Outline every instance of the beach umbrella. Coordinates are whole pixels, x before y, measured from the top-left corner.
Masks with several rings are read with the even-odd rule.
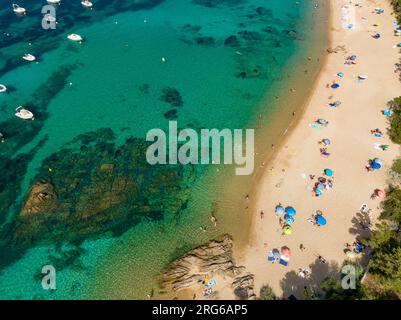
[[[340,88],[340,85],[336,83],[335,83],[331,85],[331,88],[335,89]]]
[[[338,71],[337,76],[342,77],[344,77],[344,73],[343,72],[339,72]]]
[[[288,247],[285,246],[281,248],[281,254],[284,258],[289,259],[291,255],[291,251],[290,250]]]
[[[285,220],[288,225],[292,225],[295,221],[295,218],[292,216],[287,216],[286,215]]]
[[[327,222],[325,218],[321,215],[317,215],[315,219],[316,223],[321,226],[323,226],[327,224]]]
[[[376,193],[378,197],[383,199],[386,198],[386,192],[383,190],[378,189],[377,191],[376,189]]]
[[[371,168],[375,170],[378,170],[382,167],[381,164],[377,163],[378,162],[374,162],[371,164]]]
[[[288,235],[292,234],[292,230],[293,231],[291,226],[289,225],[285,225],[283,228],[283,230],[284,234]]]
[[[351,258],[355,258],[355,253],[353,251],[349,250],[346,252],[347,257],[353,259]]]
[[[369,78],[365,75],[359,75],[358,78],[360,80],[366,80]]]
[[[285,212],[285,210],[283,206],[279,205],[277,205],[275,209],[275,213],[279,214],[280,215],[284,214]]]
[[[353,61],[357,60],[357,56],[356,55],[352,55],[349,59],[349,60]]]
[[[328,168],[324,170],[324,174],[329,177],[332,177],[333,175],[333,170]]]
[[[323,183],[319,183],[317,187],[317,189],[319,189],[324,190],[325,188],[325,184]]]
[[[383,110],[383,114],[386,116],[391,116],[393,113],[393,111],[388,109],[384,109],[386,110]]]
[[[361,253],[363,250],[363,245],[361,243],[357,242],[355,248],[355,252],[357,253]]]
[[[289,216],[295,216],[296,214],[296,210],[292,207],[287,207],[285,210],[286,215]]]

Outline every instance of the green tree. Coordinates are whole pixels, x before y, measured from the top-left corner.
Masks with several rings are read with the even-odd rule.
[[[268,285],[264,285],[260,290],[260,293],[259,300],[278,300],[277,296],[275,295],[273,291]]]

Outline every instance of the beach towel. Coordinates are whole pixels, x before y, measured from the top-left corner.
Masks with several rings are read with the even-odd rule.
[[[271,250],[268,254],[267,259],[269,262],[274,262],[276,259],[274,256],[273,252]]]
[[[206,283],[206,286],[210,287],[216,285],[217,283],[217,282],[214,278],[212,279]]]
[[[288,261],[284,260],[285,259],[281,259],[279,260],[279,264],[280,264],[286,267],[288,266]]]

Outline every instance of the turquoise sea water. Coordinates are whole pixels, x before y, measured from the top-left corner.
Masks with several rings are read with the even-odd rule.
[[[176,196],[185,203],[172,214],[158,206],[158,214],[139,218],[119,227],[124,232],[114,233],[105,225],[98,231],[71,241],[62,237],[55,241],[43,234],[32,236],[21,248],[16,235],[22,229],[15,222],[29,189],[46,171],[49,157],[53,157],[54,170],[64,170],[61,175],[70,176],[69,166],[62,167],[71,153],[77,151],[77,159],[89,157],[84,139],[78,152],[78,145],[69,143],[82,134],[92,132],[91,141],[103,141],[99,129],[108,128],[114,132],[113,148],[124,148],[129,137],[143,139],[149,129],[168,127],[168,118],[177,120],[180,127],[232,129],[252,127],[261,112],[268,114],[277,91],[288,82],[297,58],[306,61],[307,49],[315,45],[317,30],[315,20],[324,17],[324,5],[315,10],[313,1],[215,0],[178,0],[94,1],[93,11],[82,8],[79,1],[65,1],[56,9],[58,22],[56,30],[42,30],[41,25],[40,2],[23,1],[18,3],[29,11],[26,17],[17,17],[12,13],[9,1],[0,0],[0,82],[9,88],[8,93],[0,94],[0,129],[7,141],[0,145],[0,154],[3,165],[0,169],[0,224],[0,298],[23,299],[144,298],[153,286],[152,280],[166,264],[195,246],[224,232],[236,233],[244,215],[237,208],[238,198],[219,202],[234,172],[232,168],[205,166],[195,168],[190,179],[183,174],[179,175],[184,191]],[[41,288],[40,273],[42,266],[57,262],[57,290],[46,291]],[[14,109],[21,104],[35,113],[36,119],[31,123],[14,118]],[[166,91],[173,88],[180,96],[183,104],[177,106],[161,98]],[[207,220],[211,212],[218,213],[225,224],[214,229]],[[78,33],[84,37],[83,44],[73,43],[65,38],[70,33]],[[38,63],[27,63],[20,58],[25,53],[33,53],[38,59]],[[138,213],[131,206],[128,216],[134,216]],[[69,149],[60,160],[59,151]],[[207,233],[198,229],[203,225],[207,226]],[[95,161],[105,153],[94,155]],[[52,233],[51,225],[45,232]],[[79,177],[86,179],[84,171]]]

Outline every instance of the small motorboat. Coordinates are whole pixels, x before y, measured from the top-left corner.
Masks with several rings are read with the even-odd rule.
[[[56,22],[56,17],[50,14],[45,14],[44,16],[44,20],[46,20],[48,22]]]
[[[0,85],[0,93],[6,92],[7,91],[7,87],[5,85],[1,84]]]
[[[22,58],[27,61],[30,61],[31,62],[36,60],[36,57],[31,54],[24,54]]]
[[[51,5],[60,5],[61,1],[62,0],[47,0],[47,3]]]
[[[86,7],[87,8],[91,8],[93,5],[93,3],[87,0],[82,0],[84,1],[81,1],[82,6]]]
[[[79,42],[83,41],[83,39],[80,35],[76,34],[70,34],[66,37],[70,40],[74,41]]]
[[[20,106],[14,111],[16,111],[15,116],[16,116],[22,119],[27,120],[34,120],[34,116],[32,112],[26,109],[21,106]]]
[[[16,4],[12,4],[13,9],[14,13],[15,13],[19,15],[25,15],[26,13],[26,9]]]

